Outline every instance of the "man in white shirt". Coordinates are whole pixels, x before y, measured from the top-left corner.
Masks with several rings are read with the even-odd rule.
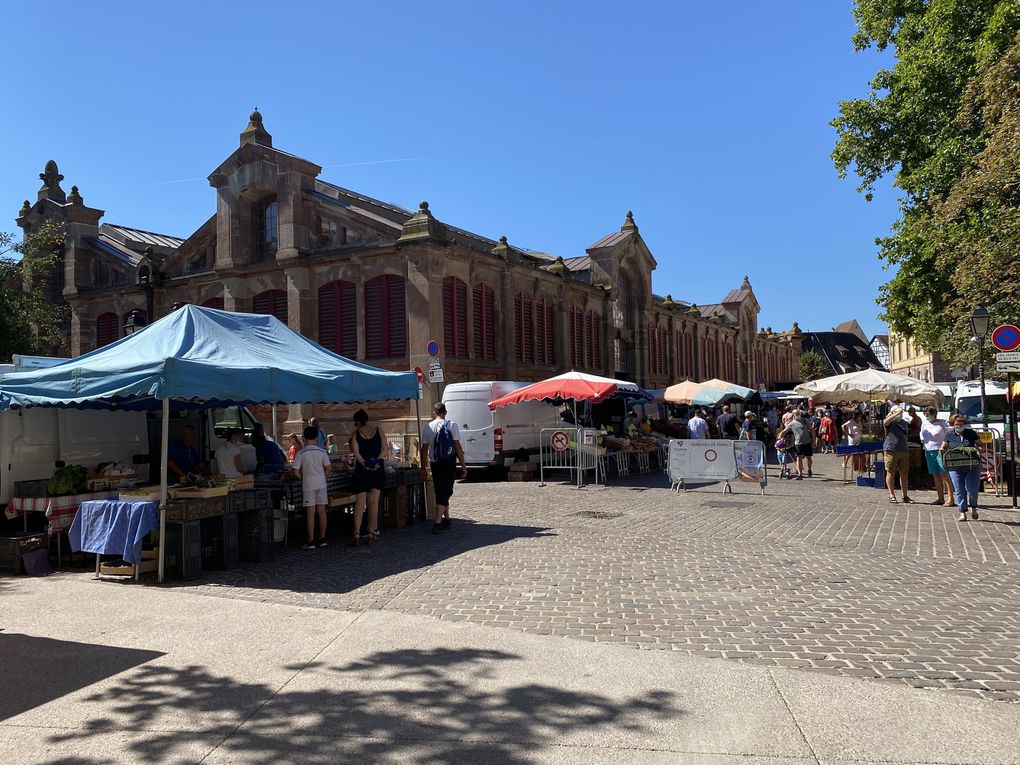
[[[237,478],[242,475],[241,452],[242,432],[238,429],[228,429],[225,435],[225,443],[216,452],[216,458],[218,470],[226,479]]]
[[[689,439],[703,439],[707,438],[708,430],[708,424],[703,409],[695,412],[688,422]]]
[[[316,427],[310,425],[304,428],[303,434],[306,446],[298,452],[293,461],[292,466],[295,476],[302,481],[303,504],[306,509],[307,541],[302,549],[310,549],[327,546],[326,538],[328,495],[326,475],[332,472],[331,464],[327,452],[317,444],[319,432]],[[315,529],[315,520],[317,516],[319,520],[321,537],[316,544]]]
[[[436,502],[436,511],[432,533],[440,533],[450,527],[449,502],[453,492],[455,479],[458,473],[456,463],[460,462],[460,476],[465,478],[467,473],[465,457],[459,438],[459,425],[446,417],[447,411],[444,402],[437,402],[434,406],[434,419],[423,427],[421,434],[420,459],[423,479],[427,479],[428,473],[427,465],[431,466]]]

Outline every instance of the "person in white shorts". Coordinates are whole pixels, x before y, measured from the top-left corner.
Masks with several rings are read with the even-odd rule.
[[[301,549],[310,549],[327,546],[326,540],[328,495],[326,475],[332,472],[331,464],[326,450],[317,444],[319,433],[317,427],[309,426],[303,430],[305,445],[295,456],[292,465],[296,477],[302,480],[303,504],[306,509],[307,541]],[[315,517],[318,516],[321,537],[316,542],[315,529]]]

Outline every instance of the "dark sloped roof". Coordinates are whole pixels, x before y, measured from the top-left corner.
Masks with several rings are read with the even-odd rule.
[[[817,352],[828,362],[833,374],[841,374],[869,369],[884,369],[869,345],[852,332],[834,332],[808,332],[803,335],[803,350]]]
[[[631,231],[618,231],[609,234],[603,237],[589,247],[589,250],[611,247],[623,241],[631,235]]]
[[[360,207],[350,203],[343,199],[339,199],[315,190],[307,190],[303,193],[309,197],[354,212],[380,224],[388,228],[393,229],[399,232],[401,225],[393,220],[382,216],[364,207]]]
[[[739,289],[730,290],[722,300],[722,304],[739,303],[752,295],[751,290],[743,288],[737,288]]]
[[[141,258],[139,254],[134,252],[112,239],[102,236],[98,237],[88,236],[83,239],[86,243],[112,256],[118,260],[128,265],[133,266],[137,265]]]
[[[109,233],[122,236],[125,240],[146,245],[175,249],[183,243],[185,239],[169,235],[156,233],[110,223],[104,223],[101,227],[101,233]]]

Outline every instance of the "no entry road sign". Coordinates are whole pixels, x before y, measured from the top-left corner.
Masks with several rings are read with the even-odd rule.
[[[991,336],[993,345],[997,350],[1005,352],[1012,351],[1020,348],[1020,328],[1011,324],[1005,324],[998,327],[993,331]]]

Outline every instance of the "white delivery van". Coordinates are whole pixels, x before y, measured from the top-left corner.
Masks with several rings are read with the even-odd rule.
[[[1005,383],[990,380],[986,380],[985,386],[988,415],[988,427],[996,432],[999,438],[1003,437],[1005,429],[1005,420],[1009,410],[1007,395],[1008,389]],[[953,403],[955,412],[959,412],[967,416],[972,426],[982,427],[981,398],[981,386],[980,381],[960,381],[957,387]]]
[[[448,417],[458,424],[468,469],[480,469],[506,466],[519,456],[538,457],[542,429],[560,427],[566,425],[559,414],[560,407],[540,401],[528,402],[492,410],[488,408],[489,402],[529,384],[525,382],[504,381],[452,383],[445,388],[443,400],[447,407]]]

